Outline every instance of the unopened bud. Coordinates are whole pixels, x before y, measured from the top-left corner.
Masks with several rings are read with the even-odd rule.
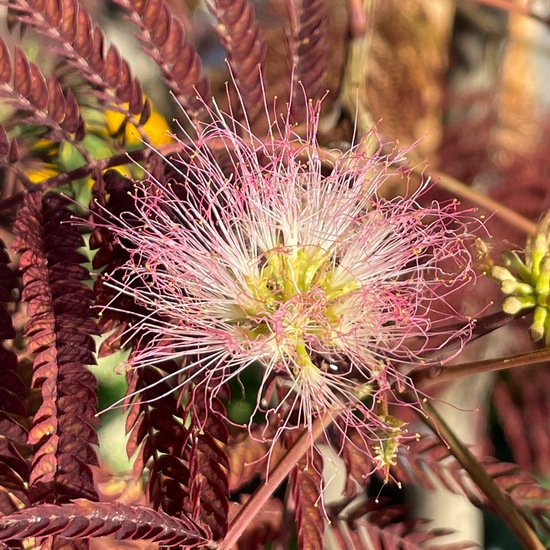
[[[507,281],[516,281],[516,279],[509,270],[503,267],[499,266],[494,266],[491,271],[491,277],[496,280],[500,282]]]
[[[501,285],[502,291],[506,294],[510,294],[522,296],[527,296],[533,294],[534,289],[531,285],[514,280],[504,280]]]
[[[512,271],[516,272],[522,280],[526,282],[530,281],[531,277],[531,272],[515,251],[505,251],[501,253],[501,257],[504,266]]]
[[[515,315],[524,309],[528,309],[533,308],[536,304],[535,298],[533,296],[529,296],[521,297],[514,296],[508,298],[504,300],[503,305],[503,311],[510,315]]]

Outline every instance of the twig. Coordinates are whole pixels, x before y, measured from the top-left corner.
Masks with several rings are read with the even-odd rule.
[[[443,419],[429,403],[423,405],[425,413],[417,412],[422,420],[442,441],[488,499],[496,511],[516,536],[526,550],[544,550],[544,546],[507,496],[499,488],[483,467],[479,463],[474,456],[455,435]]]
[[[494,212],[495,216],[499,217],[527,234],[536,234],[536,224],[509,208],[479,192],[462,182],[442,172],[428,170],[428,175],[437,180],[437,185],[448,192],[452,195],[469,201],[485,209],[490,212]],[[422,177],[426,176],[425,166],[421,165],[417,165],[412,170],[412,172]]]
[[[84,177],[88,176],[93,172],[98,170],[102,171],[112,167],[127,164],[133,161],[136,162],[142,161],[155,152],[165,156],[175,153],[181,149],[181,144],[177,142],[162,146],[157,149],[149,147],[134,151],[122,153],[86,164],[69,172],[64,172],[51,177],[37,184],[33,185],[33,189],[45,191]]]
[[[312,442],[319,438],[323,432],[331,422],[331,416],[326,413],[315,420],[310,431],[305,429],[292,447],[288,450],[270,473],[266,483],[259,488],[246,503],[232,522],[224,539],[219,545],[218,550],[229,550],[238,540],[241,535],[272,494],[311,447]]]
[[[423,391],[430,387],[446,382],[453,381],[460,378],[474,374],[479,374],[532,365],[543,363],[550,361],[550,347],[545,349],[499,358],[461,364],[444,367],[436,367],[424,369],[416,376],[412,376],[415,386],[420,388]]]

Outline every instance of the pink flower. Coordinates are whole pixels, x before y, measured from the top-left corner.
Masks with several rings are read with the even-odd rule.
[[[384,199],[379,194],[380,187],[392,175],[399,174],[404,153],[365,155],[363,142],[343,154],[334,151],[330,165],[321,161],[324,155],[316,140],[318,110],[312,110],[305,139],[295,134],[289,121],[271,125],[271,134],[263,141],[221,111],[211,112],[213,122],[195,126],[196,137],[181,143],[185,153],[177,160],[168,161],[180,173],[175,183],[148,180],[136,185],[137,213],[124,215],[112,229],[131,256],[110,284],[152,313],[140,319],[137,328],[149,343],[135,351],[130,362],[135,369],[153,365],[166,358],[185,358],[182,369],[192,374],[183,381],[208,384],[213,392],[247,368],[262,370],[262,383],[257,396],[257,408],[280,416],[280,430],[300,426],[310,427],[315,417],[327,411],[343,426],[361,429],[379,465],[387,465],[395,453],[387,453],[386,443],[395,443],[403,434],[401,423],[383,411],[409,381],[397,365],[422,363],[422,354],[455,339],[467,340],[472,326],[446,303],[446,296],[472,279],[471,260],[465,243],[471,236],[456,201],[424,207],[418,202],[427,184],[406,198]],[[225,170],[212,148],[224,149]]]

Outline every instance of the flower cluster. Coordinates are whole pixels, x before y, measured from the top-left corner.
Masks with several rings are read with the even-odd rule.
[[[503,311],[511,315],[515,315],[523,311],[534,310],[534,317],[530,329],[531,338],[535,341],[539,341],[546,335],[545,344],[550,346],[550,216],[548,212],[538,225],[536,234],[528,239],[523,261],[515,251],[506,251],[501,254],[503,266],[493,266],[491,270],[491,277],[500,283],[503,293],[508,296],[503,303]]]
[[[147,181],[137,184],[135,194],[136,212],[124,215],[111,229],[130,254],[130,260],[108,279],[115,289],[130,296],[152,314],[141,319],[136,329],[147,336],[147,343],[137,348],[129,363],[134,367],[146,367],[168,358],[184,358],[184,384],[192,380],[207,384],[214,391],[247,368],[261,369],[263,381],[257,392],[257,411],[278,418],[280,430],[301,426],[309,427],[317,416],[328,413],[339,427],[360,429],[376,462],[384,466],[392,460],[403,428],[387,409],[409,382],[397,366],[421,362],[425,352],[468,339],[472,325],[452,309],[446,297],[472,278],[471,259],[466,246],[470,233],[456,201],[424,207],[418,203],[428,184],[402,198],[383,199],[378,191],[389,177],[401,174],[402,153],[366,155],[361,142],[345,153],[322,151],[317,142],[318,110],[312,109],[306,137],[297,136],[288,120],[272,125],[268,139],[258,139],[249,129],[219,111],[211,112],[212,122],[195,125],[196,136],[181,143],[184,153],[170,162],[178,174],[177,181]]]

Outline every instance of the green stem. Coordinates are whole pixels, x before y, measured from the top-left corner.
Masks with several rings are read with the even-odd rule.
[[[545,349],[499,358],[442,367],[434,367],[424,369],[417,374],[412,376],[415,386],[424,391],[433,386],[452,381],[474,374],[479,374],[544,363],[550,361],[550,347]]]
[[[526,550],[544,550],[544,546],[516,508],[508,496],[502,492],[486,471],[479,463],[474,456],[455,435],[439,414],[429,402],[423,405],[426,414],[418,413],[422,420],[441,440],[487,498],[495,510],[505,522],[521,543]]]
[[[330,414],[326,413],[314,421],[311,430],[305,429],[295,443],[283,456],[269,475],[264,485],[259,488],[245,504],[232,522],[224,539],[218,546],[218,550],[228,550],[235,545],[243,532],[277,488],[311,447],[312,443],[317,440],[332,421]]]

